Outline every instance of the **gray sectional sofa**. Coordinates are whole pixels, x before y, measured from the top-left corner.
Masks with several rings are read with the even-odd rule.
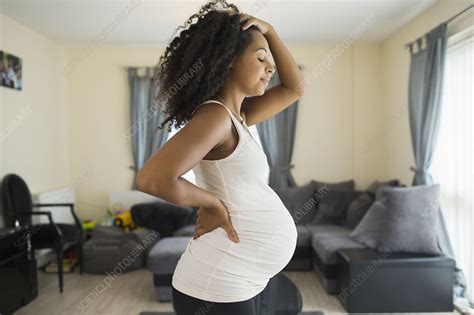
[[[313,180],[303,186],[275,190],[294,218],[298,232],[297,248],[292,259],[284,270],[314,270],[318,276],[328,294],[336,294],[340,291],[339,278],[339,270],[337,254],[338,249],[363,248],[367,247],[350,237],[354,229],[374,202],[382,188],[389,186],[400,186],[399,180],[394,179],[385,182],[375,181],[364,191],[356,190],[354,181],[350,180],[334,183],[329,183]]]
[[[339,248],[364,248],[349,236],[353,229],[346,225],[346,210],[354,200],[368,192],[369,198],[364,210],[367,210],[379,189],[384,186],[399,184],[397,180],[382,182],[375,181],[366,191],[358,191],[354,189],[354,181],[350,180],[338,183],[325,183],[314,180],[303,186],[275,190],[294,218],[298,233],[297,246],[293,257],[284,270],[301,271],[315,270],[329,294],[338,293],[338,270],[336,253]],[[191,238],[194,234],[196,208],[180,207],[163,201],[136,204],[131,209],[133,219],[136,224],[157,231],[161,238],[170,237],[176,237],[175,250],[179,252],[183,250],[184,237]],[[150,270],[155,271],[154,276],[155,286],[171,283],[170,266],[164,266],[156,258],[160,253],[152,249],[148,255],[147,265]],[[321,206],[329,213],[339,212],[343,220],[338,220],[336,216],[329,219],[317,215]],[[157,296],[162,300],[167,300],[167,289],[160,288]],[[171,264],[175,263],[177,254],[174,258],[168,258]],[[169,256],[171,248],[162,248],[166,252]],[[166,246],[174,246],[168,242]],[[363,215],[359,214],[360,219]]]
[[[341,259],[339,251],[345,249],[369,249],[361,232],[368,224],[369,230],[368,236],[372,231],[370,224],[374,225],[376,221],[368,222],[362,222],[367,213],[376,206],[386,187],[405,187],[397,179],[385,181],[375,181],[364,190],[354,190],[354,181],[350,180],[337,183],[326,183],[313,180],[303,186],[275,190],[293,217],[298,231],[297,247],[292,259],[283,271],[303,271],[314,270],[317,274],[328,294],[338,294],[341,290]],[[187,243],[194,233],[195,212],[196,208],[183,208],[163,202],[159,203],[138,204],[132,207],[132,214],[134,221],[151,228],[158,229],[162,238],[168,238],[162,243],[158,242],[148,255],[148,269],[153,272],[154,283],[157,290],[157,300],[162,301],[169,301],[171,297],[171,282],[172,272]],[[425,216],[424,221],[430,221]],[[152,213],[155,217],[151,218]]]
[[[337,252],[339,249],[356,248],[365,248],[365,246],[358,243],[350,238],[351,229],[347,227],[338,225],[320,225],[302,224],[297,226],[299,234],[297,248],[293,258],[284,270],[309,270],[313,269],[317,274],[328,294],[337,294],[340,289],[338,275],[339,277],[339,268],[337,260]],[[310,264],[310,267],[300,268],[304,260],[306,265]]]

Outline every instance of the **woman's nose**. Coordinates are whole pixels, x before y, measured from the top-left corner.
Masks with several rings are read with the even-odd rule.
[[[272,73],[275,71],[275,67],[273,65],[267,69],[267,72]]]

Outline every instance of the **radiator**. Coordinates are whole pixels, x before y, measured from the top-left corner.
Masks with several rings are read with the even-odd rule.
[[[75,199],[76,191],[74,186],[69,186],[56,190],[50,191],[33,194],[32,198],[34,204],[54,203],[75,203]],[[39,208],[34,208],[33,211],[51,211],[54,222],[58,223],[62,223],[75,224],[74,220],[69,207],[43,207]],[[36,224],[41,223],[49,223],[47,216],[34,216],[32,221]]]
[[[76,190],[74,186],[68,186],[60,189],[32,194],[33,204],[55,203],[75,203]],[[33,211],[50,211],[54,222],[59,223],[75,224],[74,220],[69,207],[42,207],[40,208],[33,208]],[[56,255],[54,251],[50,249],[40,249],[35,251],[38,267],[42,267],[50,261],[56,259]],[[42,216],[33,216],[32,220],[33,224],[49,224],[49,220],[46,216],[40,215]]]

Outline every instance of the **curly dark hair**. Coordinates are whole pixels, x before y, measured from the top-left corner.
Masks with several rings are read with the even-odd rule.
[[[190,26],[173,39],[166,49],[164,54],[160,58],[155,70],[154,82],[159,85],[158,93],[153,102],[164,109],[166,119],[157,128],[162,129],[164,124],[171,122],[168,126],[168,131],[171,131],[171,124],[178,128],[187,123],[192,117],[193,112],[197,105],[213,97],[223,85],[228,77],[230,70],[229,66],[235,57],[243,53],[252,41],[251,29],[260,31],[254,24],[245,30],[241,28],[245,21],[241,21],[240,11],[235,5],[229,4],[224,0],[216,0],[207,3],[195,14],[188,19],[183,28]],[[198,19],[196,23],[192,24],[194,18]],[[218,9],[219,4],[224,9]],[[231,15],[229,11],[236,13]],[[176,33],[181,26],[176,29]]]

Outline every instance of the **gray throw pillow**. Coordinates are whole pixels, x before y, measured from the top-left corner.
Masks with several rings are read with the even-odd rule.
[[[319,203],[319,206],[314,219],[311,223],[314,224],[327,224],[346,225],[347,210],[352,201],[363,193],[362,191],[348,190],[333,189],[329,189],[326,194]]]
[[[349,190],[353,191],[355,186],[355,184],[354,180],[350,180],[339,182],[332,183],[313,180],[311,180],[310,184],[312,185],[315,191],[321,195],[324,195],[325,192],[330,189],[345,190]]]
[[[387,208],[385,204],[384,205],[383,194],[380,199],[375,200],[370,207],[365,215],[351,233],[350,237],[357,242],[370,248],[376,249],[380,246],[386,232],[387,214]]]
[[[273,188],[282,201],[285,206],[288,210],[292,216],[296,224],[303,224],[309,222],[313,218],[315,214],[318,201],[316,199],[314,187],[311,182],[307,184],[302,186],[285,188]]]
[[[374,202],[374,198],[366,192],[364,192],[352,201],[349,206],[347,211],[346,224],[348,228],[354,229],[359,223],[365,215]]]
[[[400,186],[400,183],[398,179],[392,179],[390,180],[384,181],[380,181],[376,180],[369,185],[367,189],[367,193],[373,197],[371,198],[377,199],[376,197],[377,193],[379,193],[382,188],[387,187],[392,187]]]
[[[386,233],[379,247],[381,251],[407,252],[439,255],[441,253],[437,244],[437,232],[440,184],[432,184],[430,185],[421,185],[409,187],[389,187],[383,189],[387,208],[387,221],[388,223]]]

